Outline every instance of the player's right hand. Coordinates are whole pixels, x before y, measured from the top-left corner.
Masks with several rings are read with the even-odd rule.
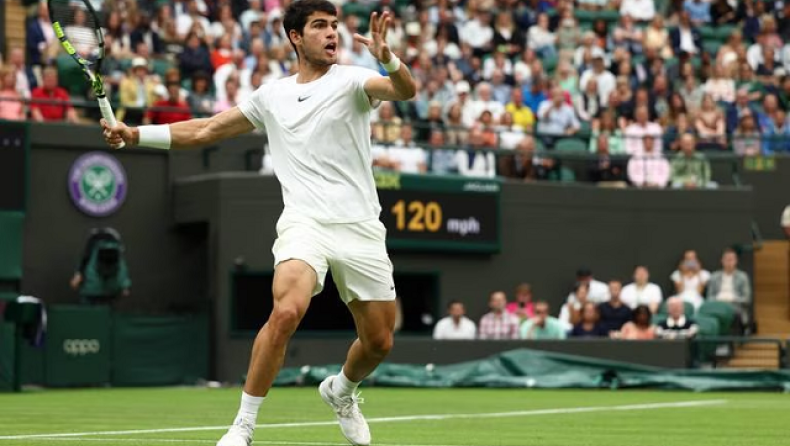
[[[123,142],[128,146],[133,145],[136,143],[133,129],[122,122],[118,122],[115,127],[110,127],[105,119],[101,119],[100,123],[102,127],[104,139],[112,148],[117,148]]]

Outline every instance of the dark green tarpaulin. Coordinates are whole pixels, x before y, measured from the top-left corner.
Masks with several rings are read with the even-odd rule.
[[[384,364],[364,383],[368,385],[400,387],[483,387],[540,388],[631,388],[678,389],[698,391],[737,390],[778,390],[790,392],[790,371],[685,370],[670,370],[563,354],[523,349],[503,353],[481,360],[443,366],[420,365]],[[283,369],[274,385],[314,385],[330,374],[338,373],[340,365]]]
[[[112,385],[125,386],[165,385],[192,383],[207,376],[208,372],[208,320],[206,316],[153,316],[115,315],[113,330],[113,356]]]

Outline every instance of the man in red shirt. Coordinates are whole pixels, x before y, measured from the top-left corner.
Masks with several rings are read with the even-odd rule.
[[[145,124],[171,124],[176,122],[188,120],[192,118],[191,110],[187,102],[180,98],[180,91],[181,87],[178,82],[172,81],[167,83],[168,99],[158,101],[153,104],[152,108],[147,111],[144,121]]]
[[[33,121],[42,122],[66,121],[74,123],[79,122],[78,116],[71,104],[68,92],[63,88],[58,85],[58,73],[56,68],[52,67],[48,67],[43,70],[42,77],[42,86],[33,89],[31,96],[31,114]]]

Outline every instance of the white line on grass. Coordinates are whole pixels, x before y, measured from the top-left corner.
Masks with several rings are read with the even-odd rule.
[[[180,439],[128,438],[114,438],[110,440],[114,443],[121,442],[134,442],[150,444],[151,443],[194,443],[215,444],[216,440],[204,439]],[[256,440],[253,442],[258,445],[295,446],[350,446],[347,442],[343,443],[323,442],[276,441]],[[73,442],[82,441],[107,442],[108,438],[77,438],[71,437],[65,438],[60,437],[56,438],[42,438],[37,440],[44,441],[60,441]],[[373,446],[484,446],[482,445],[425,445],[378,443],[374,443]]]
[[[679,402],[639,404],[613,406],[598,406],[567,408],[544,409],[520,411],[486,413],[458,414],[436,414],[373,418],[367,419],[368,423],[386,423],[431,420],[497,418],[518,417],[542,415],[567,414],[598,412],[640,410],[650,410],[670,408],[685,408],[724,404],[727,400],[703,400]],[[14,440],[38,438],[45,439],[94,436],[115,436],[140,434],[208,431],[225,430],[229,426],[207,426],[157,429],[60,433],[0,436],[0,440]],[[298,428],[336,425],[338,421],[316,421],[312,422],[304,422],[265,424],[256,425],[256,429],[270,429],[300,427]]]

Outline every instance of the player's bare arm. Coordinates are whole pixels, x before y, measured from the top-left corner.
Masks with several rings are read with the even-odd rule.
[[[254,126],[241,112],[237,106],[209,118],[202,118],[179,122],[162,127],[169,127],[169,148],[190,148],[210,145],[219,141],[254,131]],[[128,127],[123,123],[119,123],[112,129],[106,121],[101,121],[106,142],[115,147],[123,141],[128,145],[140,145],[140,127]]]
[[[389,73],[389,77],[380,77],[368,79],[364,86],[366,92],[370,97],[381,100],[395,101],[412,99],[416,93],[416,84],[405,64],[400,63],[392,53],[386,42],[386,37],[391,19],[389,13],[385,12],[379,17],[377,13],[372,12],[370,22],[371,37],[367,38],[358,34],[354,34],[354,39],[366,46],[374,57],[383,64]],[[390,71],[389,65],[395,61],[399,67],[394,71]]]

